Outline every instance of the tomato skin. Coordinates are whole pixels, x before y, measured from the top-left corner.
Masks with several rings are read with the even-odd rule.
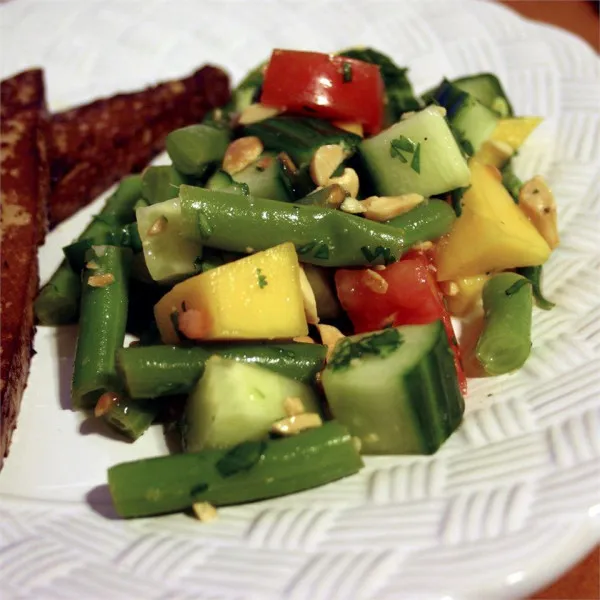
[[[265,73],[260,102],[265,105],[280,108],[291,114],[316,117],[331,120],[354,122],[360,123],[368,134],[372,135],[378,133],[382,127],[384,113],[384,84],[377,66],[358,60],[321,53],[275,49],[272,54]],[[349,64],[350,80],[344,82],[344,63]]]
[[[435,274],[429,259],[423,253],[411,252],[399,261],[379,271],[373,271],[384,279],[387,284],[387,289],[384,294],[368,281],[374,277],[369,269],[340,269],[336,271],[335,280],[338,297],[342,306],[352,322],[356,333],[379,330],[390,325],[396,326],[415,324],[427,324],[439,319],[443,322],[454,356],[461,392],[466,395],[467,385],[460,359],[460,351],[451,322],[450,315],[445,306],[441,292],[436,281]]]

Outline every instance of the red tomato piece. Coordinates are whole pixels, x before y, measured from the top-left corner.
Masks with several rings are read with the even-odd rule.
[[[384,112],[384,86],[378,66],[358,60],[321,53],[275,49],[273,52],[265,72],[260,102],[265,105],[280,108],[291,114],[316,117],[331,120],[354,122],[362,124],[366,133],[373,135],[381,130]]]
[[[391,325],[396,326],[414,324],[426,324],[439,319],[443,322],[454,356],[461,392],[466,395],[467,385],[460,359],[460,350],[453,329],[449,313],[446,308],[429,259],[423,253],[411,252],[399,261],[379,271],[368,269],[340,269],[336,272],[335,279],[338,297],[342,306],[352,322],[356,333],[360,333],[378,330]]]

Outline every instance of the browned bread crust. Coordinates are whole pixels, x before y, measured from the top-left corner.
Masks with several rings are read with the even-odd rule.
[[[34,330],[34,323],[32,303],[38,288],[37,246],[43,241],[46,225],[45,209],[49,185],[49,176],[46,155],[47,124],[43,75],[41,70],[33,69],[1,82],[0,196],[1,200],[0,233],[0,302],[1,336],[0,377],[0,466],[8,451],[28,376]]]
[[[50,227],[53,227],[90,202],[112,184],[131,172],[141,171],[154,156],[164,149],[166,135],[172,130],[201,120],[207,111],[228,102],[230,93],[228,76],[218,68],[206,65],[185,79],[167,82],[136,92],[99,100],[52,116],[50,156],[51,164],[51,194],[49,204]]]

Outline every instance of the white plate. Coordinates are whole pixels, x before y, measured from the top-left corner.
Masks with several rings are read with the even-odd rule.
[[[68,385],[74,342],[74,329],[38,329],[32,370],[12,450],[0,479],[0,586],[3,598],[303,598],[485,598],[522,596],[557,576],[599,540],[600,485],[600,256],[599,243],[600,87],[598,58],[582,41],[560,30],[529,23],[500,6],[479,2],[268,2],[58,1],[33,2],[21,0],[2,5],[2,76],[39,63],[46,69],[50,107],[55,109],[188,72],[205,60],[226,66],[236,80],[277,46],[332,50],[356,44],[374,45],[409,67],[418,92],[442,79],[484,70],[496,72],[504,82],[519,114],[541,114],[547,119],[527,143],[518,161],[521,175],[546,174],[558,197],[562,243],[546,269],[546,291],[559,305],[549,313],[535,310],[533,354],[519,374],[472,383],[464,425],[434,457],[371,459],[359,475],[319,489],[277,500],[221,510],[218,522],[203,526],[182,515],[128,522],[115,520],[104,487],[107,467],[116,462],[165,452],[165,445],[158,427],[133,446],[102,436],[68,409]],[[47,278],[61,259],[61,246],[73,239],[98,206],[98,202],[53,232],[40,252],[42,278]]]

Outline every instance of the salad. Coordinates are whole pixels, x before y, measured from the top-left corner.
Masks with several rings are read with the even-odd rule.
[[[516,116],[498,78],[488,72],[444,82],[417,97],[404,70],[378,51],[358,47],[334,55],[281,49],[239,83],[228,105],[207,115],[203,122],[170,132],[166,146],[172,165],[148,167],[142,174],[126,177],[77,241],[64,248],[65,260],[41,292],[34,307],[41,324],[80,323],[72,383],[72,405],[77,410],[91,411],[132,441],[158,420],[181,437],[182,452],[113,466],[107,475],[116,510],[123,517],[151,516],[193,508],[200,520],[214,518],[214,507],[274,497],[317,486],[356,473],[362,466],[361,454],[432,454],[462,422],[468,375],[500,375],[521,368],[530,353],[532,307],[552,308],[541,292],[542,266],[558,243],[555,200],[541,176],[522,183],[512,169],[512,158],[542,119]],[[451,318],[463,319],[465,335],[458,341]],[[138,339],[124,348],[125,333]]]

